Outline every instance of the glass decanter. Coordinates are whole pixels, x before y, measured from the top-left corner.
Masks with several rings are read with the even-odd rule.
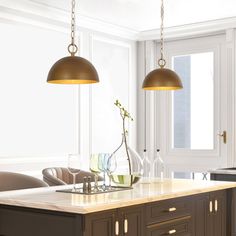
[[[134,184],[138,182],[142,176],[143,172],[143,170],[142,159],[137,152],[128,146],[127,141],[127,136],[126,134],[122,134],[122,139],[121,143],[117,149],[113,152],[110,158],[115,158],[117,163],[116,170],[112,173],[111,178],[114,184],[118,186],[125,187],[130,187]]]

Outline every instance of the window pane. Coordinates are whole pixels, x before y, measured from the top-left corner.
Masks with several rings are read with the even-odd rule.
[[[214,145],[213,133],[214,121],[214,109],[213,93],[214,85],[213,81],[214,75],[214,56],[213,52],[207,52],[205,53],[192,54],[186,55],[176,56],[172,58],[173,68],[178,74],[180,76],[183,83],[184,89],[173,92],[173,98],[172,137],[172,148],[199,149],[213,149]]]

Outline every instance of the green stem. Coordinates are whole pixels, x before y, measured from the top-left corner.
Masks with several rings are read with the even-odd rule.
[[[126,136],[125,123],[125,118],[123,118],[123,133],[125,146],[127,157],[128,162],[129,166],[129,174],[131,177],[131,162],[129,154],[127,140]],[[132,186],[132,182],[131,180],[131,184]]]

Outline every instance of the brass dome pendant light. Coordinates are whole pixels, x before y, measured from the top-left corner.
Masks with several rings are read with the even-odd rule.
[[[75,4],[76,6],[75,0],[72,0],[71,24],[71,42],[69,46],[68,47],[68,51],[71,55],[67,57],[65,57],[59,60],[54,64],[50,70],[47,79],[48,84],[49,83],[60,84],[88,84],[95,83],[99,82],[99,79],[98,74],[94,66],[87,60],[81,57],[75,56],[76,52],[77,54],[78,49],[77,45],[75,43],[75,32],[76,28],[75,23]]]
[[[161,0],[161,16],[160,37],[160,51],[161,57],[158,61],[159,68],[152,71],[146,76],[143,82],[142,88],[145,90],[175,90],[182,89],[183,87],[182,83],[178,75],[173,71],[169,69],[165,68],[166,62],[163,56],[164,46],[164,39],[163,35],[164,27],[164,5],[163,0]]]

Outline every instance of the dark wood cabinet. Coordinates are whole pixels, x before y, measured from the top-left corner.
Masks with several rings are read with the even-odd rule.
[[[207,236],[207,231],[210,231],[206,228],[210,226],[207,225],[209,221],[208,216],[209,218],[209,194],[207,193],[208,194],[203,194],[197,195],[194,197],[195,201],[194,200],[195,207],[194,205],[195,211],[194,217],[195,229],[195,236]]]
[[[0,236],[73,236],[162,236],[166,235],[187,236],[236,236],[236,189],[229,189],[218,191],[205,193],[159,201],[143,204],[127,207],[123,207],[111,210],[92,213],[81,215],[83,214],[66,213],[26,208],[0,205]]]
[[[219,191],[210,193],[209,196],[209,207],[207,221],[207,225],[210,230],[207,232],[207,236],[226,236],[226,191],[222,190],[224,191]]]
[[[149,225],[147,227],[147,231],[146,236],[162,236],[166,235],[185,236],[189,236],[194,235],[192,229],[192,221],[191,216],[186,216],[184,217],[183,217],[155,224]]]
[[[84,236],[143,236],[143,205],[139,205],[134,207],[121,208],[111,211],[105,211],[98,213],[92,213],[85,216],[85,231]]]
[[[226,214],[226,231],[227,231],[226,235],[228,236],[228,235],[232,236],[236,236],[236,188],[231,189],[227,190],[227,200],[226,205],[227,203]]]
[[[183,197],[170,200],[166,200],[148,204],[146,206],[146,235],[149,236],[170,235],[171,234],[181,236],[227,236],[234,235],[230,233],[226,234],[227,230],[226,225],[227,214],[226,216],[227,201],[226,190],[207,193],[199,194],[188,197]]]
[[[87,215],[85,215],[84,220],[85,225],[84,226],[84,236],[114,236],[115,234],[115,226],[117,219],[117,215],[116,210],[113,210],[109,211],[105,211],[96,213],[92,213]]]
[[[120,233],[121,236],[144,236],[143,232],[144,218],[143,220],[144,213],[144,209],[142,205],[138,206],[132,207],[127,208],[119,209],[119,216],[121,226]]]
[[[197,195],[195,198],[196,199],[195,204],[195,236],[226,236],[227,229],[226,228],[226,211],[227,207],[226,202],[226,192],[227,191],[223,190],[221,191],[217,191],[209,193]]]
[[[183,197],[151,203],[146,205],[146,234],[144,235],[151,236],[162,236],[166,235],[187,236],[194,236],[194,202],[191,197]]]
[[[0,209],[0,235],[3,236],[66,236],[78,236],[82,235],[82,219],[80,215],[55,212],[42,210],[28,209],[28,208],[1,206]]]

